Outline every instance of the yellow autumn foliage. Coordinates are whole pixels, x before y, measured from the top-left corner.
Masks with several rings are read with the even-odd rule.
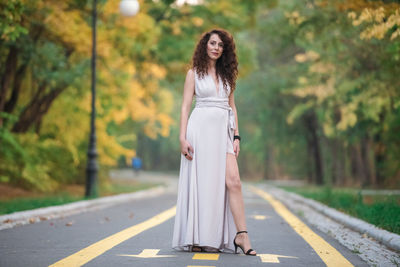
[[[309,70],[312,74],[313,73],[325,74],[334,73],[335,69],[335,66],[332,64],[328,62],[317,62],[313,64],[309,67]]]
[[[288,19],[290,24],[294,25],[298,25],[305,21],[306,18],[303,15],[302,17],[298,11],[294,11],[292,12],[284,12],[285,17]]]
[[[118,158],[122,155],[128,159],[136,155],[134,148],[127,148],[121,145],[122,141],[107,132],[107,126],[113,122],[118,125],[130,119],[144,123],[143,130],[148,137],[155,138],[159,135],[164,137],[168,136],[173,121],[170,115],[174,102],[172,94],[168,91],[159,87],[158,81],[166,77],[166,69],[150,61],[142,62],[140,72],[147,77],[141,81],[134,79],[137,72],[134,63],[125,55],[127,46],[115,47],[115,37],[124,32],[124,38],[131,39],[134,44],[136,36],[145,35],[149,44],[156,42],[160,31],[153,19],[142,10],[134,17],[125,17],[120,14],[119,7],[119,1],[108,1],[103,5],[99,5],[98,10],[99,20],[97,30],[97,54],[99,59],[97,65],[97,78],[103,82],[97,84],[96,109],[97,114],[96,123],[97,147],[99,164],[110,165],[115,165]],[[91,108],[91,99],[89,81],[87,93],[82,99],[74,99],[73,95],[65,94],[56,100],[50,111],[45,117],[43,123],[43,132],[57,133],[56,139],[63,143],[70,153],[76,166],[82,163],[82,155],[78,152],[79,143],[89,138],[89,124]],[[90,57],[92,44],[91,33],[91,26],[76,9],[68,9],[67,2],[37,1],[38,8],[52,10],[45,18],[45,22],[53,34],[74,50],[73,59],[78,55]],[[136,133],[129,135],[132,140],[136,139]],[[175,25],[177,30],[180,25]]]
[[[204,24],[204,20],[202,18],[198,17],[194,17],[191,19],[193,24],[197,27],[199,27],[203,25]]]
[[[328,137],[333,137],[335,132],[335,127],[334,127],[331,119],[329,118],[331,117],[327,117],[322,123],[322,126],[324,134]]]
[[[51,29],[52,33],[59,38],[65,43],[74,48],[77,53],[89,54],[91,49],[91,27],[83,19],[81,15],[78,11],[74,9],[70,10],[67,9],[67,3],[62,1],[61,2],[49,1],[38,1],[38,9],[52,9],[48,16],[47,15],[43,23],[47,24],[49,29]]]
[[[377,8],[364,8],[358,16],[356,12],[352,11],[348,13],[348,18],[352,19],[352,23],[355,27],[365,23],[369,25],[360,33],[360,38],[367,40],[373,38],[379,39],[383,39],[387,33],[397,26],[397,29],[390,34],[390,40],[394,40],[400,36],[400,9],[398,8],[394,10],[388,10],[381,6]]]
[[[296,62],[302,63],[308,61],[314,61],[318,60],[320,56],[319,55],[317,52],[311,50],[304,53],[300,53],[295,55],[295,58]]]
[[[349,104],[340,107],[340,110],[341,118],[337,125],[336,124],[337,129],[342,130],[346,130],[346,129],[355,125],[357,121],[357,116],[355,113],[357,106],[355,103],[347,103]]]
[[[334,77],[332,75],[326,82],[326,83],[314,85],[307,85],[302,87],[296,88],[290,92],[292,93],[292,94],[300,98],[304,98],[308,96],[311,96],[316,98],[317,99],[317,103],[321,103],[322,102],[326,99],[331,96],[335,93],[334,85],[335,81]],[[305,84],[306,81],[304,77],[303,76],[302,80]]]

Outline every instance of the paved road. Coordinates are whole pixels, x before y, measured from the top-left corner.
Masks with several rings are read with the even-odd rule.
[[[368,266],[359,257],[328,236],[301,221],[277,201],[270,197],[267,186],[256,187],[247,184],[243,186],[248,227],[253,246],[260,256],[254,257],[222,253],[217,254],[203,253],[178,252],[171,248],[171,240],[176,199],[176,192],[170,190],[161,196],[138,200],[104,209],[59,219],[51,220],[0,231],[0,266],[121,266],[287,266]]]

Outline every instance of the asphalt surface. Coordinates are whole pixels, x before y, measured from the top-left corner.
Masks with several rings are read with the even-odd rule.
[[[334,266],[333,264],[324,262],[318,254],[307,241],[292,228],[270,203],[253,192],[247,185],[243,188],[248,229],[253,247],[260,256],[246,256],[242,254],[178,252],[171,248],[171,242],[174,220],[173,216],[156,225],[150,227],[146,221],[158,214],[175,206],[176,202],[176,192],[169,191],[160,196],[137,200],[104,209],[52,220],[17,227],[0,231],[0,266],[14,267],[23,266],[128,266],[275,266]],[[356,252],[352,252],[333,239],[304,222],[312,231],[328,243],[350,263],[348,266],[369,266],[358,257]],[[111,236],[135,225],[148,228],[123,241],[116,238],[109,240],[107,244],[102,241]],[[92,245],[100,241],[99,245],[104,251],[93,254],[97,247]],[[74,263],[61,261],[72,255],[73,259],[79,259]],[[78,261],[86,257],[88,261],[83,264]],[[91,251],[77,252],[89,247]]]

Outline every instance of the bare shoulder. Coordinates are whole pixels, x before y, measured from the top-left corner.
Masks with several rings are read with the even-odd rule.
[[[192,98],[195,92],[195,77],[194,73],[192,69],[189,69],[187,73],[184,85],[184,101],[188,103],[192,101]]]
[[[193,69],[189,69],[186,76],[186,82],[189,82],[194,84],[195,78],[195,71],[194,73]]]
[[[190,68],[187,73],[187,78],[194,78],[195,73],[193,69],[191,68]]]

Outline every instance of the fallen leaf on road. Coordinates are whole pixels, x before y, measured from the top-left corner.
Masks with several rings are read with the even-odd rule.
[[[47,218],[43,216],[41,216],[38,218],[42,221],[48,220],[47,219]]]
[[[29,221],[30,223],[34,223],[35,222],[35,218],[30,218]]]
[[[7,219],[2,222],[4,223],[9,223],[13,222],[13,220],[9,219]]]
[[[134,217],[134,213],[130,213],[129,218],[133,218]]]
[[[66,226],[73,226],[71,225],[75,222],[73,221],[66,223]]]
[[[109,217],[107,217],[103,218],[107,221],[110,221]]]

